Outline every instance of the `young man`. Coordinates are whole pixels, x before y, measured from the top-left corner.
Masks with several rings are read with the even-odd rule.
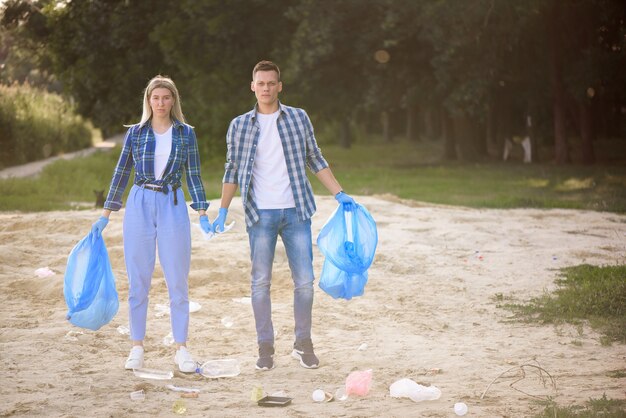
[[[347,210],[351,210],[355,200],[343,192],[317,145],[310,120],[304,110],[283,105],[277,97],[282,90],[279,67],[271,61],[261,61],[253,69],[251,87],[258,102],[252,110],[231,120],[227,136],[227,152],[219,216],[213,224],[217,232],[223,231],[229,205],[238,187],[240,188],[251,252],[251,297],[256,326],[259,357],[255,367],[260,370],[271,370],[274,366],[274,331],[271,316],[270,292],[272,269],[277,237],[280,236],[285,247],[294,283],[295,344],[292,354],[304,368],[317,368],[320,362],[314,353],[311,337],[313,282],[311,217],[316,209],[312,188],[306,176],[306,167],[312,170],[320,181]]]

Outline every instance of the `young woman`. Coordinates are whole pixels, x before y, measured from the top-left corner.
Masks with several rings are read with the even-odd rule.
[[[185,170],[188,189],[192,199],[191,207],[198,212],[201,227],[206,232],[212,232],[212,226],[206,214],[208,206],[201,178],[199,153],[194,129],[186,123],[182,112],[178,90],[170,78],[159,75],[150,80],[144,92],[143,113],[140,123],[130,126],[126,134],[121,154],[113,175],[102,215],[92,226],[94,234],[101,234],[108,222],[111,211],[118,211],[122,205],[122,197],[133,168],[135,172],[133,185],[127,199],[123,223],[123,237],[124,253],[129,283],[129,318],[132,347],[125,365],[126,369],[142,368],[144,361],[143,341],[145,336],[149,289],[155,264],[155,249],[158,248],[160,263],[163,269],[169,293],[172,333],[176,344],[175,362],[181,372],[195,372],[196,363],[186,347],[189,317],[188,282],[191,249],[190,222],[181,185],[182,174]]]

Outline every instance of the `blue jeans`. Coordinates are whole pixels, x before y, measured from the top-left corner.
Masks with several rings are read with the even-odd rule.
[[[258,343],[274,343],[274,331],[271,316],[271,303],[270,292],[273,263],[277,239],[280,235],[285,247],[294,285],[294,308],[295,334],[296,340],[311,338],[313,291],[314,276],[312,262],[313,261],[311,223],[310,219],[305,221],[299,220],[295,208],[286,209],[267,209],[259,210],[259,220],[252,226],[247,228],[250,243],[252,267],[251,278],[251,299],[255,319]]]

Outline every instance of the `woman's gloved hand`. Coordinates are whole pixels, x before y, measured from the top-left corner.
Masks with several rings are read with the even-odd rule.
[[[213,224],[213,228],[215,232],[216,233],[220,233],[224,232],[225,228],[225,223],[228,211],[228,209],[226,208],[220,208],[218,212],[218,216],[214,222]]]
[[[200,225],[204,233],[212,233],[214,232],[213,227],[207,215],[201,215],[199,219]]]
[[[92,228],[91,231],[94,235],[96,238],[100,236],[101,236],[102,232],[108,224],[109,220],[106,216],[101,216],[97,221],[92,224]]]

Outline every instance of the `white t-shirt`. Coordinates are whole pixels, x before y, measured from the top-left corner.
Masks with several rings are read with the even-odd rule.
[[[292,192],[282,145],[277,128],[277,121],[280,111],[270,114],[257,113],[257,117],[260,127],[260,135],[252,171],[252,187],[254,195],[254,201],[259,209],[280,209],[296,207]]]
[[[160,180],[163,176],[171,151],[172,143],[172,126],[170,126],[168,130],[162,134],[155,133],[154,131],[156,142],[155,148],[154,165],[155,180]]]

